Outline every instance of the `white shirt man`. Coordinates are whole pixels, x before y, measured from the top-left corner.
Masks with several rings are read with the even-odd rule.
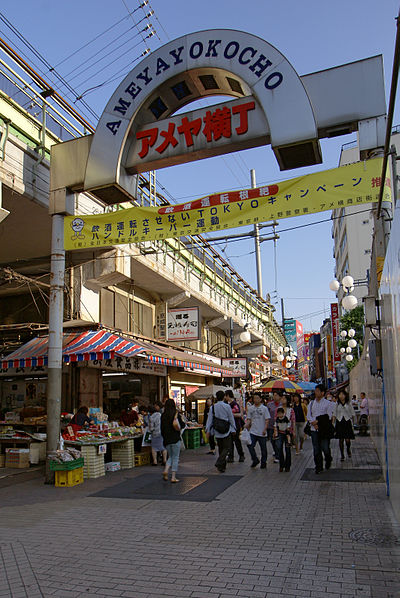
[[[331,467],[332,458],[330,448],[330,437],[323,437],[322,430],[319,430],[319,424],[318,417],[327,416],[331,421],[335,403],[328,401],[325,397],[325,388],[320,384],[315,387],[315,399],[310,402],[307,413],[307,419],[310,423],[312,432],[311,433],[315,466],[315,471],[317,474],[323,471],[323,454],[325,457],[325,466],[327,470]]]
[[[261,452],[261,469],[266,469],[267,455],[267,432],[270,415],[269,409],[262,402],[261,394],[257,393],[253,396],[254,404],[248,406],[246,423],[246,427],[250,432],[252,443],[248,447],[252,461],[251,467],[254,468],[260,463],[255,450],[256,443],[259,444]]]
[[[369,407],[368,400],[365,394],[365,393],[362,392],[360,395],[361,400],[360,409],[360,416],[363,415],[369,416]]]

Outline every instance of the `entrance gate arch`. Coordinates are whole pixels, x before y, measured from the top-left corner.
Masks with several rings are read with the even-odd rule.
[[[261,38],[244,32],[231,30],[209,30],[186,35],[163,46],[145,58],[126,76],[113,93],[100,119],[90,147],[84,182],[84,190],[97,189],[99,195],[106,199],[112,188],[122,190],[129,188],[125,177],[126,159],[139,127],[169,116],[185,105],[203,97],[213,95],[224,95],[242,98],[253,96],[261,110],[268,125],[268,137],[282,169],[309,165],[321,162],[321,158],[316,121],[311,102],[301,79],[289,61],[273,46]]]

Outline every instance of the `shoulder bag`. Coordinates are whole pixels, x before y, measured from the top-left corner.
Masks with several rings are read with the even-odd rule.
[[[222,434],[226,434],[229,431],[230,427],[230,422],[227,420],[215,416],[214,408],[214,404],[212,407],[212,412],[213,416],[212,425],[213,429],[218,433]]]

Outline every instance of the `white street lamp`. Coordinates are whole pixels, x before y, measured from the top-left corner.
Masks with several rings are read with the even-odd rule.
[[[357,341],[353,338],[351,338],[348,342],[348,346],[353,349],[354,348],[357,346]]]
[[[340,333],[340,336],[344,339],[345,339],[347,335],[347,331],[346,330],[342,330]]]
[[[350,338],[352,338],[356,335],[356,331],[355,330],[351,328],[351,329],[348,330],[348,334]]]
[[[340,286],[340,284],[338,280],[335,279],[331,281],[329,285],[330,290],[334,291],[332,292],[336,292],[339,290]]]
[[[290,349],[289,345],[288,347],[287,345],[284,349],[285,354],[286,353],[289,353]]]
[[[349,354],[346,355],[346,360],[349,362],[353,361],[353,355]]]
[[[354,280],[352,276],[348,275],[342,279],[342,286],[343,286],[345,290],[349,291],[351,287],[354,287]]]
[[[346,353],[349,354],[352,352],[351,346],[350,348],[349,345],[346,349]]]
[[[358,302],[356,297],[352,295],[347,295],[343,297],[342,301],[342,305],[345,310],[349,310],[349,311],[353,309],[357,306]]]
[[[341,349],[340,347],[340,353],[343,354],[347,351],[346,350],[343,346]]]
[[[280,362],[282,362],[284,359],[284,357],[282,353],[279,353],[277,356],[277,360]]]

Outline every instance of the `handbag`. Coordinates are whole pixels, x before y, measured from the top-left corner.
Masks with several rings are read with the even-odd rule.
[[[216,417],[214,411],[214,406],[212,406],[212,411],[213,415],[212,426],[215,432],[222,434],[227,434],[230,428],[230,422],[227,420],[220,418]]]
[[[311,426],[309,421],[308,420],[303,430],[305,435],[311,436],[311,430],[312,432]]]
[[[240,438],[243,443],[247,445],[253,444],[252,443],[252,441],[250,433],[248,429],[246,428],[245,427],[242,431]]]

